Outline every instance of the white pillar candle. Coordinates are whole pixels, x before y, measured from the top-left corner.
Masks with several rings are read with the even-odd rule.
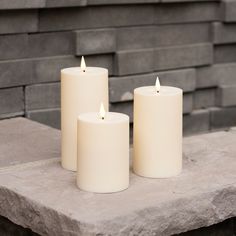
[[[157,77],[156,86],[141,87],[134,90],[134,157],[133,164],[134,172],[141,176],[153,178],[165,178],[177,175],[181,172],[182,166],[182,101],[183,93],[181,89],[167,86],[160,86],[158,78]]]
[[[101,193],[108,193],[120,191],[128,188],[129,182],[129,117],[125,114],[109,112],[105,114],[105,113],[101,108],[100,113],[89,113],[81,114],[78,118],[78,155],[77,184],[80,189],[87,191]]]
[[[61,147],[62,163],[62,167],[69,170],[76,171],[77,167],[77,119],[78,115],[82,113],[87,112],[98,111],[101,101],[104,103],[106,109],[108,109],[108,70],[103,68],[93,67],[86,67],[83,56],[81,62],[81,67],[68,68],[61,70],[61,120],[62,142]]]

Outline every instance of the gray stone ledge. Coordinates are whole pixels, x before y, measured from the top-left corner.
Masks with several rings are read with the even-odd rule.
[[[236,171],[236,147],[234,141],[236,137],[236,132],[232,130],[227,132],[219,132],[184,138],[184,168],[182,173],[177,177],[166,179],[150,179],[142,178],[131,173],[130,189],[114,194],[95,194],[81,191],[76,187],[75,180],[76,174],[62,169],[58,159],[48,160],[9,167],[0,170],[0,214],[6,217],[17,224],[27,227],[42,235],[58,236],[79,235],[171,235],[214,224],[229,218],[236,216]],[[14,151],[20,146],[27,147],[31,142],[30,137],[31,133],[37,134],[36,147],[31,144],[31,150],[36,153],[41,152],[41,157],[51,159],[54,153],[59,153],[60,133],[49,128],[23,119],[14,119],[0,123],[0,131],[5,139],[13,137],[20,141],[24,135],[29,137],[22,146],[21,142],[10,150],[11,143],[8,143],[8,151],[3,152],[6,159],[15,156]],[[1,151],[7,147],[7,143],[1,142]],[[18,129],[14,129],[9,123],[18,124]],[[19,157],[23,157],[27,150],[20,152]],[[2,128],[8,122],[8,132]],[[22,124],[29,126],[27,134]],[[50,154],[51,145],[57,149]],[[44,155],[45,144],[49,148]],[[47,138],[47,144],[44,143]],[[30,132],[31,128],[34,132]]]

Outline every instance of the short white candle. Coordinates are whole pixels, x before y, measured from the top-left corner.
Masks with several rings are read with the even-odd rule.
[[[62,167],[69,170],[76,171],[77,167],[77,118],[79,114],[86,112],[90,112],[97,111],[102,100],[106,109],[108,109],[108,70],[103,68],[93,67],[86,67],[85,62],[83,56],[81,62],[81,67],[68,68],[61,70],[61,122],[62,140],[61,147],[62,163]]]
[[[79,115],[78,120],[78,157],[77,180],[77,184],[80,189],[87,191],[101,193],[108,193],[120,191],[128,188],[129,182],[129,117],[125,114],[109,112],[106,114],[102,105],[99,113],[87,113]]]
[[[134,90],[134,157],[133,164],[134,172],[141,176],[153,178],[165,178],[177,175],[181,172],[182,166],[182,101],[183,93],[181,89],[167,86],[160,86],[159,80],[157,77],[156,86],[141,87]]]

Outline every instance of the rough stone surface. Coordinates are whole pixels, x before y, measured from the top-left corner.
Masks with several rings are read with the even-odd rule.
[[[235,62],[236,60],[236,45],[234,44],[226,44],[222,45],[219,45],[215,46],[214,51],[214,63],[226,63]]]
[[[60,106],[60,84],[58,83],[49,83],[45,84],[39,84],[25,87],[25,102],[26,110],[30,110],[48,108],[59,108]]]
[[[157,7],[156,10],[156,23],[159,24],[179,23],[198,22],[207,22],[217,20],[219,20],[221,16],[220,15],[220,6],[218,3],[212,2],[196,2],[194,3],[174,4],[168,5],[170,4],[163,4]]]
[[[155,73],[144,74],[132,76],[116,77],[110,77],[110,94],[109,98],[111,102],[129,101],[133,99],[133,90],[138,87],[144,86],[154,86],[157,76],[158,76],[162,85],[171,86],[175,86],[183,89],[184,92],[190,92],[194,90],[196,85],[195,76],[195,69],[184,69],[182,70],[178,70],[166,71]]]
[[[0,8],[1,10],[18,9],[24,9],[37,8],[41,8],[45,6],[45,0],[16,0],[18,1],[12,0],[1,0],[0,3]]]
[[[197,88],[217,87],[219,85],[234,85],[235,83],[236,64],[234,63],[224,63],[220,64],[216,64],[212,66],[202,67],[201,67],[196,70],[197,72]]]
[[[222,44],[235,43],[236,41],[236,25],[234,24],[225,24],[218,22],[214,22],[213,25],[213,36],[212,34],[214,44]]]
[[[45,33],[33,34],[29,35],[29,40],[28,47],[30,51],[29,56],[30,57],[44,57],[62,55],[73,55],[75,51],[75,40],[74,33],[72,32],[61,32],[57,33]]]
[[[229,106],[235,106],[236,104],[236,85],[234,85],[229,86],[220,86],[217,91],[217,105],[220,106],[226,107]]]
[[[214,224],[235,216],[236,212],[234,206],[236,202],[235,192],[236,188],[235,180],[236,176],[235,170],[236,166],[235,154],[236,150],[235,142],[236,132],[232,130],[228,132],[219,132],[191,137],[184,139],[184,162],[183,171],[179,176],[167,179],[154,179],[142,178],[131,173],[130,188],[125,191],[114,194],[95,194],[81,191],[76,187],[75,178],[76,174],[62,169],[58,159],[54,159],[24,164],[1,169],[0,187],[1,191],[0,198],[1,202],[0,209],[0,214],[21,226],[31,228],[34,232],[44,235],[71,236],[76,234],[81,235],[160,235],[167,236]],[[59,145],[59,132],[53,135],[54,139],[47,140],[49,146],[56,141]],[[15,151],[12,147],[8,152],[3,152],[6,159]],[[34,152],[45,150],[41,144],[39,149],[33,148]],[[46,132],[36,137],[48,137]],[[21,138],[23,134],[19,133],[15,137]],[[5,139],[10,134],[4,133]],[[40,142],[46,139],[41,138]],[[45,157],[50,153],[46,152]],[[59,151],[59,146],[55,152]],[[49,129],[41,125],[45,129]]]
[[[154,60],[154,53],[153,49],[142,49],[142,50],[122,51],[116,53],[115,60],[116,67],[115,70],[115,75],[123,75],[136,74],[148,72],[152,72],[154,69],[154,64],[153,66]]]
[[[45,7],[49,8],[56,7],[54,8],[59,7],[70,7],[81,6],[85,6],[87,4],[87,0],[46,0],[46,5]]]
[[[29,120],[24,118],[15,118],[11,119],[8,119],[0,122],[0,168],[36,161],[49,159],[54,158],[58,158],[60,155],[60,132],[56,130],[38,123]]]
[[[13,87],[17,86],[26,85],[33,83],[33,79],[32,72],[33,74],[32,67],[32,61],[28,60],[16,60],[14,61],[0,61],[0,87],[2,88],[9,87]]]
[[[35,10],[26,10],[28,11],[22,10],[18,10],[20,11],[5,11],[1,12],[0,17],[0,34],[22,33],[33,32],[37,31],[38,29],[38,18],[37,11]]]
[[[224,4],[223,7],[224,12],[222,13],[224,13],[223,16],[224,14],[223,20],[226,22],[236,22],[236,2],[233,0],[224,0],[223,3]]]
[[[154,66],[155,70],[162,70],[169,69],[182,68],[194,66],[199,66],[212,64],[213,60],[213,51],[212,46],[213,45],[205,43],[207,44],[199,44],[183,46],[157,48],[155,51],[154,62]]]
[[[76,34],[76,55],[84,55],[97,54],[110,53],[115,52],[116,48],[116,33],[114,29],[96,29],[98,30],[93,30],[77,31]]]
[[[91,9],[85,8],[57,9],[46,9],[41,11],[39,17],[40,23],[40,31],[50,31],[57,30],[55,31],[64,30],[77,29],[96,28],[113,27],[143,25],[152,24],[154,21],[154,8],[150,5],[138,5],[130,6],[128,5],[124,6],[120,5],[115,7],[113,6],[102,6],[98,8],[94,7],[90,8]]]

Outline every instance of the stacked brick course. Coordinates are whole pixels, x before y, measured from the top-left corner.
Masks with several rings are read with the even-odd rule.
[[[135,87],[154,84],[157,74],[160,78],[161,84],[181,87],[184,91],[184,134],[189,134],[236,125],[236,2],[232,0],[215,1],[197,0],[60,0],[2,0],[0,6],[0,119],[18,116],[25,116],[37,121],[59,128],[60,124],[60,69],[65,67],[78,66],[80,62],[80,56],[85,55],[87,66],[101,66],[109,69],[110,77],[110,110],[129,114],[132,122],[132,92]]]

